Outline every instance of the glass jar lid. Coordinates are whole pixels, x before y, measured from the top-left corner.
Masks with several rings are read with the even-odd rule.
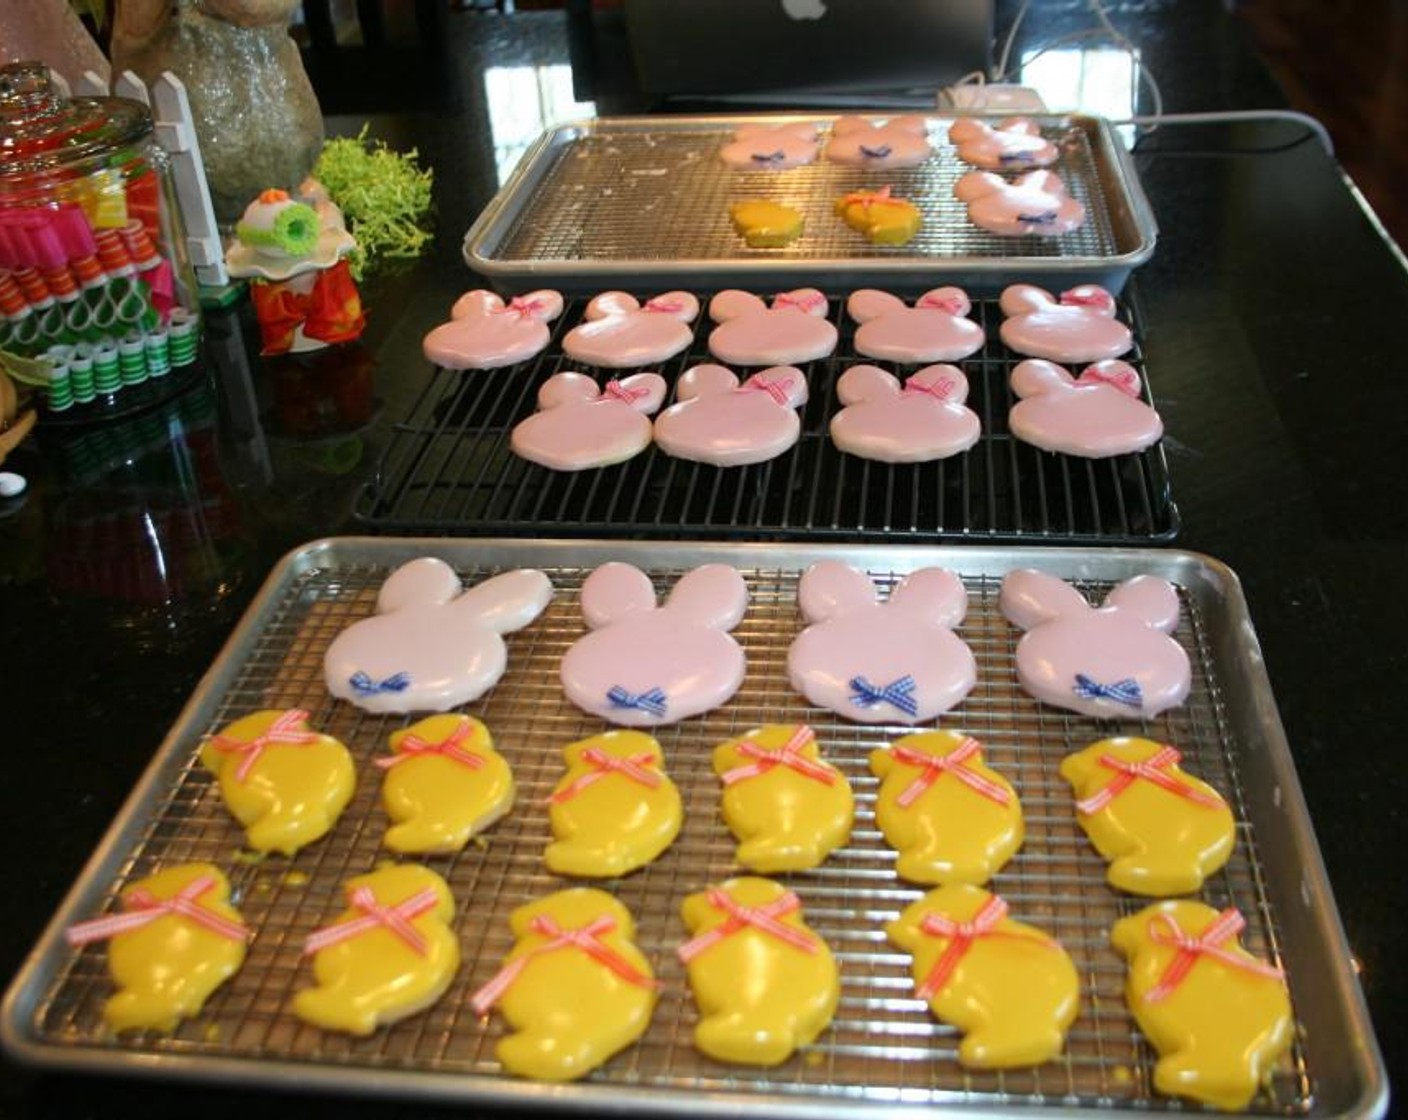
[[[55,86],[47,67],[34,61],[0,66],[0,177],[9,177],[86,163],[145,138],[153,129],[149,111],[138,102],[122,98],[64,98]]]

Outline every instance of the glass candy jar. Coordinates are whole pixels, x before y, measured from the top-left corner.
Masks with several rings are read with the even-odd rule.
[[[165,400],[197,363],[200,322],[198,297],[165,151],[155,142],[151,115],[143,104],[123,98],[64,98],[52,83],[47,68],[37,62],[0,66],[0,361],[10,371],[45,383],[42,393],[49,419],[80,420],[129,412]]]

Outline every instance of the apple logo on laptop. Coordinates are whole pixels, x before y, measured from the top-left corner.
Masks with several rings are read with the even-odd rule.
[[[782,0],[782,7],[786,15],[793,20],[816,20],[822,18],[826,11],[825,3],[821,0]]]

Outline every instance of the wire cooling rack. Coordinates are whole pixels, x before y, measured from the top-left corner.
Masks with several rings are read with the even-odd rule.
[[[841,453],[829,439],[828,424],[840,407],[835,386],[845,369],[862,362],[886,367],[902,378],[920,367],[860,357],[854,349],[855,324],[843,310],[844,300],[832,300],[828,316],[841,332],[834,355],[804,365],[809,388],[798,445],[767,464],[722,468],[670,458],[653,445],[624,464],[580,472],[559,472],[522,460],[509,448],[511,429],[535,410],[538,389],[554,373],[573,369],[595,375],[600,385],[621,371],[595,370],[562,354],[561,337],[581,320],[586,302],[573,300],[556,323],[546,350],[528,362],[497,370],[454,371],[426,368],[426,385],[405,419],[393,426],[374,478],[360,492],[354,512],[361,524],[379,531],[489,535],[527,534],[735,540],[988,541],[1121,544],[1171,540],[1180,526],[1162,444],[1135,454],[1090,460],[1043,451],[1012,437],[1006,418],[1016,399],[1007,382],[1018,360],[997,338],[1002,316],[995,300],[976,300],[971,316],[987,333],[983,349],[959,364],[970,384],[968,404],[980,417],[982,432],[975,448],[949,459],[919,464],[881,464]],[[702,310],[687,352],[655,367],[672,386],[686,368],[712,360],[706,344],[713,325]],[[1139,344],[1124,358],[1142,373],[1144,401],[1153,404]],[[1132,321],[1131,304],[1120,304],[1120,319]]]
[[[1208,591],[1222,578],[1186,554],[1047,550],[1048,571],[1066,563],[1092,577],[1077,585],[1093,599],[1137,565],[1182,565],[1180,641],[1192,657],[1189,702],[1149,723],[1104,723],[1039,705],[1015,686],[1015,632],[996,610],[1000,570],[1027,562],[1019,551],[994,562],[988,550],[961,549],[970,612],[958,631],[977,656],[979,685],[943,725],[967,729],[1019,792],[1027,825],[1024,847],[992,882],[1017,916],[1060,939],[1081,977],[1080,1010],[1060,1058],[1032,1069],[969,1072],[956,1062],[957,1035],[913,996],[908,957],[887,944],[882,926],[923,891],[895,878],[893,855],[876,829],[868,754],[910,729],[850,724],[809,706],[787,686],[786,650],[800,628],[795,596],[805,554],[775,559],[760,545],[734,557],[749,586],[750,608],[735,634],[747,652],[748,674],[739,694],[721,709],[656,732],[686,809],[682,834],[657,861],[627,878],[595,883],[617,896],[636,917],[639,944],[664,986],[646,1035],[581,1083],[553,1091],[555,1105],[827,1117],[872,1106],[960,1104],[1003,1115],[1061,1108],[1152,1111],[1181,1107],[1152,1091],[1153,1055],[1124,1006],[1124,964],[1107,943],[1111,924],[1145,905],[1106,886],[1104,864],[1081,833],[1057,765],[1063,756],[1111,734],[1140,734],[1178,745],[1188,769],[1224,792],[1238,820],[1235,852],[1199,896],[1214,907],[1236,905],[1249,920],[1244,942],[1253,953],[1286,966],[1302,1029],[1253,1108],[1271,1115],[1319,1115],[1363,1094],[1348,1061],[1309,1064],[1305,1030],[1322,1045],[1351,1045],[1365,1027],[1316,994],[1314,976],[1335,972],[1306,953],[1313,922],[1284,920],[1297,892],[1272,897],[1266,845],[1280,868],[1289,860],[1320,913],[1334,910],[1291,841],[1308,819],[1263,834],[1250,821],[1269,808],[1301,805],[1293,785],[1243,775],[1265,764],[1268,748],[1233,712],[1268,711],[1260,669],[1215,651],[1250,634],[1235,587]],[[7,1041],[37,1060],[93,1068],[509,1103],[531,1101],[533,1086],[506,1076],[493,1055],[503,1022],[475,1017],[467,1001],[512,947],[506,918],[514,907],[574,883],[548,874],[541,859],[550,836],[544,800],[562,774],[561,747],[604,728],[565,702],[556,671],[564,650],[584,632],[577,595],[588,568],[562,563],[572,542],[539,554],[519,543],[513,561],[539,562],[558,589],[544,616],[509,639],[509,672],[471,712],[486,722],[517,778],[516,808],[461,853],[425,860],[451,884],[464,960],[451,989],[428,1010],[360,1040],[302,1025],[289,1010],[293,995],[312,981],[302,942],[343,908],[342,883],[386,859],[375,759],[410,718],[372,715],[328,698],[321,673],[323,651],[344,626],[371,613],[380,582],[408,553],[401,541],[354,540],[281,567],[174,732],[134,809],[114,826],[101,867],[90,873],[6,1002]],[[697,1014],[674,950],[687,936],[677,910],[686,894],[740,872],[718,813],[719,787],[709,762],[715,744],[765,723],[807,721],[857,794],[852,840],[813,872],[780,877],[802,897],[807,921],[830,945],[841,967],[842,998],[833,1025],[795,1057],[773,1070],[723,1065],[700,1056],[690,1041]],[[100,1008],[112,991],[102,946],[66,949],[57,925],[114,908],[122,887],[164,865],[206,859],[225,869],[254,938],[244,968],[171,1035],[104,1036]],[[305,707],[313,725],[348,744],[360,775],[353,800],[331,833],[291,858],[251,859],[197,754],[200,739],[254,709]],[[492,543],[424,541],[474,583],[506,566]],[[646,567],[662,593],[689,567],[650,550],[669,546],[605,546]],[[916,562],[873,551],[864,565],[885,591]]]

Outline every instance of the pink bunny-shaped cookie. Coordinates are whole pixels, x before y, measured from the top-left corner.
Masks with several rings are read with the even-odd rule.
[[[724,704],[734,695],[745,677],[745,653],[728,632],[740,623],[748,604],[747,587],[734,567],[708,563],[681,576],[663,606],[657,606],[654,588],[645,573],[626,563],[610,562],[594,570],[583,583],[580,597],[584,618],[591,631],[566,650],[560,669],[565,694],[573,704],[610,722],[627,726],[655,726],[673,723]]]
[[[852,293],[847,302],[848,313],[861,325],[856,331],[854,343],[857,352],[869,357],[900,362],[950,362],[967,357],[980,349],[985,341],[983,328],[967,318],[972,306],[966,293],[958,287],[942,287],[926,292],[910,307],[893,294],[873,289],[863,289]]]
[[[1018,283],[1003,290],[999,303],[1005,318],[1000,328],[1001,339],[1011,349],[1026,356],[1066,363],[1091,362],[1118,357],[1133,347],[1133,337],[1128,327],[1115,319],[1116,305],[1111,293],[1096,285],[1084,285],[1062,292],[1057,298],[1039,287]]]
[[[928,720],[958,705],[976,684],[976,664],[970,648],[952,632],[967,614],[967,593],[957,575],[935,566],[914,571],[895,585],[887,602],[877,602],[875,587],[865,574],[838,561],[824,560],[809,567],[799,583],[798,601],[802,614],[811,624],[793,641],[787,660],[792,687],[812,702],[857,722],[914,724]]]
[[[733,289],[718,292],[710,301],[708,314],[719,325],[709,335],[708,346],[711,353],[727,364],[745,366],[767,366],[799,363],[827,356],[834,350],[838,336],[837,328],[826,319],[829,306],[826,298],[819,290],[808,288],[777,294],[770,309],[757,295]]]
[[[720,155],[725,164],[740,170],[782,170],[810,163],[817,157],[817,126],[803,121],[774,126],[758,124],[745,125],[737,129],[732,140],[722,148]]]
[[[562,313],[563,297],[555,290],[541,290],[514,297],[506,304],[497,294],[477,288],[461,296],[451,308],[451,320],[436,327],[423,340],[423,351],[427,359],[440,366],[451,369],[489,369],[498,368],[531,358],[547,345],[551,333],[546,325]]]
[[[882,125],[857,116],[840,116],[833,125],[831,139],[826,148],[827,159],[841,164],[874,168],[902,168],[920,164],[931,155],[925,118],[913,114],[890,119]]]
[[[802,371],[791,366],[770,367],[752,375],[740,385],[736,375],[722,366],[709,364],[692,367],[682,375],[676,388],[677,402],[655,419],[654,438],[662,451],[674,457],[728,467],[769,461],[793,446],[800,436],[800,422],[796,409],[807,401],[807,385]]]
[[[1085,208],[1080,202],[1070,197],[1063,181],[1051,171],[1033,171],[1012,183],[992,172],[972,171],[961,177],[954,186],[954,196],[966,205],[969,218],[977,226],[995,234],[1006,236],[1036,235],[1041,236],[1059,236],[1079,228],[1085,221]]]
[[[837,394],[844,406],[831,420],[829,429],[832,440],[839,449],[862,458],[892,463],[923,462],[949,457],[971,448],[979,439],[980,423],[976,414],[964,405],[968,391],[967,378],[953,365],[930,365],[916,372],[901,385],[894,376],[876,366],[860,365],[849,368],[837,382]]]
[[[998,608],[1011,623],[1026,631],[1016,647],[1017,678],[1024,689],[1043,702],[1099,718],[1150,718],[1185,701],[1190,688],[1190,661],[1185,651],[1170,635],[1177,627],[1180,611],[1177,592],[1165,579],[1137,575],[1112,589],[1099,609],[1091,607],[1076,589],[1056,577],[1027,569],[1012,571],[1003,579]]]
[[[1017,364],[1010,377],[1011,389],[1021,398],[1009,412],[1009,428],[1017,438],[1046,450],[1091,458],[1101,458],[1143,450],[1153,444],[1162,434],[1163,424],[1157,412],[1138,398],[1141,382],[1138,373],[1125,362],[1113,358],[1090,365],[1076,379],[1064,368],[1046,360],[1029,359]]]
[[[688,292],[672,291],[649,299],[643,304],[625,292],[609,291],[596,296],[586,306],[583,322],[567,333],[563,340],[563,350],[570,357],[583,363],[606,368],[631,368],[665,361],[688,347],[693,338],[691,324],[700,310],[697,298]]]
[[[1059,148],[1041,136],[1039,127],[1027,118],[1011,118],[993,126],[973,118],[964,117],[956,121],[949,129],[948,139],[957,146],[957,156],[965,162],[986,170],[1014,171],[1047,167],[1059,158]]]
[[[609,381],[601,391],[592,377],[568,370],[550,377],[538,391],[538,411],[512,429],[511,447],[520,457],[555,470],[575,471],[621,463],[642,451],[652,440],[652,425],[648,418],[662,405],[668,386],[657,373],[643,373]]]
[[[422,557],[400,566],[382,583],[374,616],[353,623],[333,640],[324,657],[324,676],[329,693],[372,712],[444,711],[478,698],[498,681],[507,666],[507,651],[501,635],[524,628],[546,608],[554,591],[547,575],[534,569],[520,569],[496,575],[466,591],[451,566],[436,557]]]

